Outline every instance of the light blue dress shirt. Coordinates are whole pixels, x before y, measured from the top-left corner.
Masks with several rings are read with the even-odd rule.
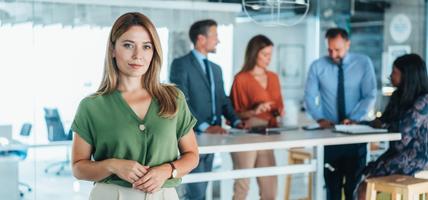
[[[201,68],[204,73],[208,73],[205,70],[205,65],[203,60],[208,58],[197,50],[193,49],[192,52],[194,56],[195,56],[199,63]],[[216,104],[215,99],[215,84],[211,84],[211,101],[213,102],[212,105],[212,111],[216,112],[214,111],[216,110],[215,108]],[[207,122],[203,122],[205,123],[200,124],[198,128],[198,129],[203,132],[211,125]],[[211,67],[207,67],[210,71],[210,83],[214,83],[213,78],[213,73]],[[213,112],[213,119],[211,120],[215,121],[216,116]]]
[[[347,118],[356,121],[360,121],[365,117],[366,117],[370,109],[374,106],[377,90],[376,81],[373,64],[368,56],[352,53],[347,53],[342,62],[343,63],[344,77],[345,98],[346,114]],[[304,98],[307,110],[314,120],[326,119],[335,123],[338,123],[337,97],[338,83],[338,66],[332,61],[330,57],[326,56],[315,61],[311,64],[307,79]]]

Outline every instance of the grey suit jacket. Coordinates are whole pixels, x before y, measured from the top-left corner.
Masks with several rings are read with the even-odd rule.
[[[184,56],[174,59],[171,65],[170,72],[170,81],[178,86],[183,92],[186,98],[189,108],[198,121],[195,127],[195,131],[200,132],[198,129],[199,125],[205,122],[210,123],[212,116],[212,106],[209,82],[196,57],[190,52]],[[216,64],[210,61],[210,65],[212,69],[215,88],[215,96],[216,106],[215,112],[218,120],[212,125],[221,125],[221,116],[224,115],[226,119],[230,120],[232,124],[239,119],[235,113],[229,98],[225,95],[221,68]]]

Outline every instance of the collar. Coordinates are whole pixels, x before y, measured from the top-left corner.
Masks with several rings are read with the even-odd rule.
[[[204,61],[202,60],[207,59],[207,57],[198,51],[199,50],[193,49],[192,52],[195,57],[199,60]]]
[[[342,61],[342,66],[347,64],[349,62],[350,58],[351,57],[349,52],[347,52],[343,58]],[[333,65],[337,65],[337,63],[333,62],[333,61],[329,56],[328,58],[329,62]]]

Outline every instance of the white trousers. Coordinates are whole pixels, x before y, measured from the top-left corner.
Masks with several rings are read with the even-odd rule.
[[[179,199],[175,188],[163,188],[159,191],[155,193],[146,193],[136,189],[119,186],[114,184],[96,183],[90,194],[89,200],[177,200]]]

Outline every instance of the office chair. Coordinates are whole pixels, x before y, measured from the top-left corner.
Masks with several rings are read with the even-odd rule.
[[[72,132],[71,130],[66,134],[57,108],[44,108],[46,125],[48,133],[48,139],[50,142],[59,141],[63,141],[72,140]],[[65,171],[65,167],[69,165],[70,164],[69,153],[69,149],[67,148],[66,160],[48,165],[45,169],[45,173],[48,173],[50,169],[56,166],[59,166],[59,169],[54,173],[59,176],[61,172]]]
[[[28,137],[29,136],[31,131],[32,125],[31,123],[24,123],[21,128],[20,132],[20,136]],[[19,182],[19,186],[20,186],[24,187],[27,192],[31,192],[32,190],[31,186],[28,184],[21,182]],[[19,192],[21,197],[25,196],[24,195],[24,192],[20,190],[20,192]]]

